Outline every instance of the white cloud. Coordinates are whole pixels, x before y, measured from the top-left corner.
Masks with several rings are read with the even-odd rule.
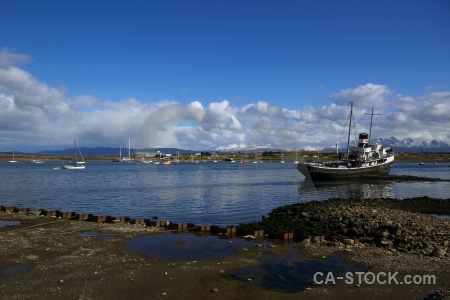
[[[330,97],[334,99],[334,103],[340,106],[346,106],[349,101],[353,101],[359,108],[367,108],[376,107],[379,109],[383,109],[389,104],[387,100],[391,93],[387,86],[369,83],[364,85],[357,87],[353,89],[349,89],[341,90],[340,92],[334,93]]]
[[[15,53],[11,51],[7,48],[4,48],[0,50],[0,68],[6,68],[12,66],[21,64],[29,61],[32,59],[27,55]]]
[[[371,109],[380,114],[374,117],[374,137],[386,137],[394,136],[400,139],[411,137],[417,140],[428,140],[435,139],[450,143],[450,92],[434,92],[418,97],[396,94],[386,86],[371,83],[333,93],[330,97],[333,101],[330,105],[317,107],[305,106],[295,110],[289,110],[260,101],[240,107],[234,106],[227,100],[208,103],[194,101],[186,105],[166,100],[147,104],[131,97],[118,102],[102,101],[91,95],[80,95],[70,98],[65,91],[48,85],[16,65],[31,60],[27,55],[15,54],[4,48],[0,53],[0,151],[70,147],[72,140],[76,138],[81,146],[92,147],[102,146],[117,147],[129,138],[134,139],[134,147],[159,146],[201,150],[213,147],[252,147],[283,148],[287,149],[316,148],[334,145],[342,133],[345,137],[346,131],[344,127],[350,109],[349,100],[354,102],[355,125],[358,131],[368,131]]]

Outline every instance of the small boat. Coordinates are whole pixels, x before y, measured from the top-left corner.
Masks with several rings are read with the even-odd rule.
[[[74,158],[72,162],[68,164],[65,164],[60,168],[65,169],[74,169],[72,170],[81,169],[85,169],[85,162],[80,150],[77,145],[75,139],[74,141],[74,147],[75,151],[74,154]],[[80,162],[78,159],[78,158],[78,152],[81,158]]]
[[[169,161],[164,161],[160,164],[165,165],[169,165],[172,163]]]
[[[199,163],[198,159],[197,161],[194,155],[191,155],[191,158],[189,162],[192,163],[197,163],[198,164]]]
[[[14,157],[15,153],[13,151],[13,156],[12,160],[9,160],[10,163],[16,163],[19,161],[15,160],[15,155]]]
[[[71,162],[73,163],[63,165],[62,168],[63,169],[85,169],[86,165],[85,167],[85,162],[77,161],[75,162]]]
[[[39,164],[45,162],[40,160],[34,159],[29,161],[27,162],[30,163],[34,163]]]
[[[384,148],[377,143],[373,144],[370,143],[370,135],[372,127],[372,119],[374,114],[372,109],[370,128],[370,133],[360,133],[358,146],[350,147],[350,139],[353,111],[353,101],[351,105],[347,147],[346,153],[337,153],[335,161],[318,161],[307,163],[299,163],[296,168],[308,179],[315,181],[327,181],[352,179],[353,180],[363,180],[368,177],[378,177],[387,176],[394,163],[394,150],[390,147]]]
[[[420,161],[419,165],[424,165],[425,163],[423,161],[423,149],[422,147],[421,156],[421,163]]]

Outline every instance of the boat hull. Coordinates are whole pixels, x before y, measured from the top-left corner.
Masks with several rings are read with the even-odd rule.
[[[66,169],[72,169],[74,170],[85,169],[85,166],[83,165],[65,165],[61,168]]]
[[[297,168],[306,178],[315,181],[323,181],[344,180],[348,179],[357,180],[363,180],[367,178],[383,177],[388,175],[394,163],[393,160],[384,163],[366,167],[352,168],[333,168],[329,167],[317,166],[312,164],[304,163],[299,163]]]

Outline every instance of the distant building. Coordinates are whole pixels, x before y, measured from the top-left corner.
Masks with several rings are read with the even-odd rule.
[[[136,152],[135,155],[137,157],[143,157],[148,158],[146,157],[151,157],[149,152]]]

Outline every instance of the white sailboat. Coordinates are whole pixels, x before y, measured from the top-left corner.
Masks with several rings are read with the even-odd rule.
[[[425,164],[423,158],[423,149],[422,147],[421,154],[421,160],[419,164],[420,165],[424,165]]]
[[[66,164],[62,166],[62,169],[85,169],[85,162],[80,150],[77,146],[75,139],[74,141],[74,151],[75,149],[74,155],[74,159],[72,163]],[[80,160],[79,162],[78,157],[78,152],[82,160]]]
[[[16,163],[19,161],[15,160],[14,154],[15,155],[13,151],[13,159],[8,161],[11,163]]]
[[[131,159],[131,139],[129,139],[128,146],[128,158],[126,157],[121,157],[121,161],[124,162],[135,162],[135,160]]]
[[[297,156],[297,150],[295,150],[295,159],[294,164],[298,164],[299,162]]]

